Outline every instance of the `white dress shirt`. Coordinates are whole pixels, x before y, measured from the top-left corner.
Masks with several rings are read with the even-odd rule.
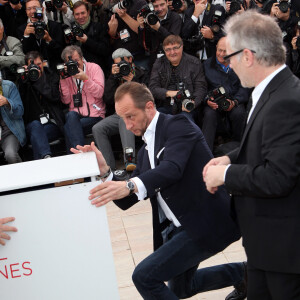
[[[143,136],[143,139],[147,145],[145,149],[146,150],[148,150],[148,154],[151,167],[153,169],[155,168],[154,157],[155,135],[156,127],[159,115],[159,112],[156,112],[156,113]],[[157,199],[158,203],[168,219],[173,222],[173,223],[176,227],[180,227],[181,225],[166,203],[163,199],[160,192],[158,192],[157,195]],[[137,177],[135,177],[131,179],[136,185],[138,189],[138,193],[136,193],[137,196],[139,200],[144,200],[147,196],[147,191],[145,186],[141,180]]]

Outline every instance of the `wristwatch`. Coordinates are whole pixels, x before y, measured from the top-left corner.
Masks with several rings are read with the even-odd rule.
[[[135,189],[135,185],[132,181],[128,180],[126,182],[126,188],[128,188],[129,192],[129,196],[133,194]]]

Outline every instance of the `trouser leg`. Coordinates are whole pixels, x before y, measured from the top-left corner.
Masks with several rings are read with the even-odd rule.
[[[19,147],[20,149],[20,144],[18,140],[14,134],[10,134],[1,140],[1,146],[4,152],[5,160],[10,164],[21,162],[22,162],[22,160],[19,155],[18,153]]]

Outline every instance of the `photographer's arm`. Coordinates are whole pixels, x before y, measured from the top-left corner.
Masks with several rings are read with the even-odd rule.
[[[129,28],[137,34],[138,33],[138,29],[139,25],[138,21],[134,19],[128,14],[127,14],[126,10],[121,10],[117,9],[117,11],[116,11],[121,19],[129,26]]]
[[[9,84],[8,94],[6,98],[7,104],[4,103],[5,108],[12,119],[19,119],[23,116],[24,112],[23,104],[21,99],[20,94],[15,84],[11,82]],[[2,98],[1,101],[2,103]]]

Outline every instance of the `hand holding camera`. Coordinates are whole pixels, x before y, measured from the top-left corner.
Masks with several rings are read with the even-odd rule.
[[[34,28],[33,23],[29,22],[29,24],[28,22],[24,32],[24,36],[29,36],[31,34],[35,34],[35,26]]]
[[[209,39],[213,39],[214,37],[214,35],[210,27],[206,26],[203,26],[200,31],[201,31],[202,34],[204,38]]]

